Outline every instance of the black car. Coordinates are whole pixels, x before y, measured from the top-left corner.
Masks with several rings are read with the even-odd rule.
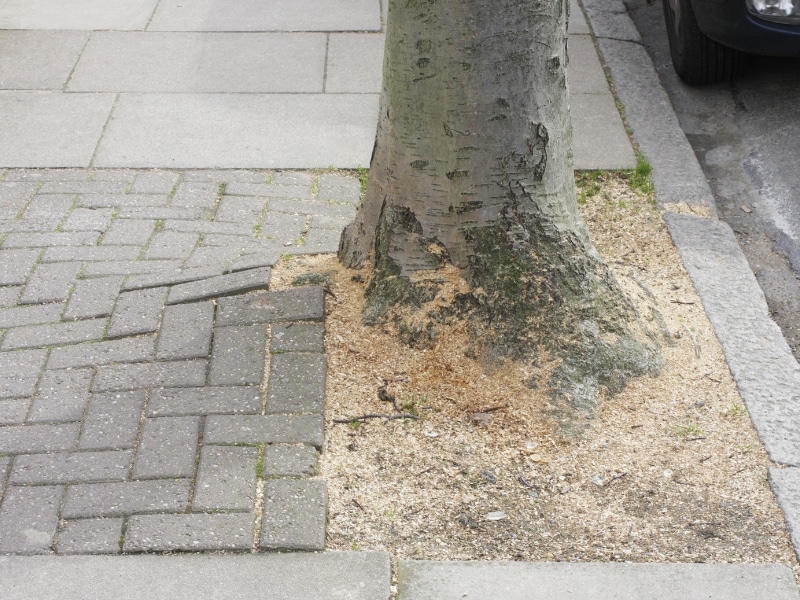
[[[673,64],[678,75],[686,82],[692,85],[700,85],[724,81],[739,74],[743,71],[747,54],[778,56],[800,56],[800,0],[662,0]]]

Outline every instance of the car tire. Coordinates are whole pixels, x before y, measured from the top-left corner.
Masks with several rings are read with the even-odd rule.
[[[724,82],[741,74],[744,70],[746,54],[722,45],[709,38],[700,29],[690,0],[662,0],[673,66],[681,79],[688,84],[695,86]]]

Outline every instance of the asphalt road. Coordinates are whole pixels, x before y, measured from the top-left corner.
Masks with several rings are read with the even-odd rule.
[[[765,295],[773,318],[780,327],[796,358],[800,360],[800,200],[800,59],[751,57],[746,74],[735,82],[701,88],[690,88],[679,80],[671,65],[661,0],[624,0],[672,102],[681,125],[696,154],[714,193],[719,216],[733,228],[742,249]]]

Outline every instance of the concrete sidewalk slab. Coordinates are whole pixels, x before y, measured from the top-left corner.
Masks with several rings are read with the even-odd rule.
[[[629,139],[623,127],[612,95],[608,94],[573,94],[570,99],[570,104],[573,127],[573,144],[574,168],[578,170],[607,169],[629,169],[636,166],[636,159]]]
[[[377,120],[378,98],[374,95],[326,95],[138,94],[122,94],[98,148],[94,167],[238,168],[308,168],[330,166],[352,169],[368,162],[374,139],[374,124]]]
[[[6,0],[0,4],[0,29],[36,29],[117,30],[143,29],[147,24],[159,0],[72,0],[68,3],[61,0]]]
[[[234,3],[229,0],[162,0],[148,27],[148,31],[379,31],[381,27],[379,0],[272,0],[268,3],[261,0],[240,0]]]
[[[400,561],[398,569],[399,600],[562,600],[796,600],[800,598],[790,568],[781,565],[707,564],[554,563],[452,562]]]
[[[173,93],[202,92],[251,93],[322,92],[325,71],[326,35],[321,33],[162,33],[137,32],[95,32],[86,46],[67,86],[68,91],[89,92],[169,92]]]
[[[574,168],[578,170],[603,169],[630,169],[636,167],[636,158],[630,141],[617,108],[596,49],[585,15],[575,0],[571,0],[569,24],[567,80],[569,87],[569,100],[573,131],[573,146]]]
[[[336,34],[330,34],[328,50],[327,73],[325,91],[329,93],[379,93],[381,89],[385,34],[346,33]]]
[[[127,556],[119,557],[97,556],[0,556],[0,596],[5,600],[104,600],[110,598],[117,600],[149,600],[167,598],[174,600],[249,600],[257,598],[261,600],[388,600],[390,580],[389,556],[384,553],[345,553],[329,552],[322,554],[249,555],[221,555]]]
[[[568,80],[570,94],[602,94],[609,95],[609,85],[605,75],[594,45],[594,41],[591,35],[580,35],[571,33],[568,40],[569,48]]]
[[[115,96],[111,94],[64,94],[59,92],[9,91],[0,93],[0,128],[3,132],[3,142],[0,146],[0,165],[8,167],[65,167],[88,166],[111,109]]]
[[[89,37],[89,32],[63,31],[0,30],[0,89],[36,90],[61,89],[67,81]]]

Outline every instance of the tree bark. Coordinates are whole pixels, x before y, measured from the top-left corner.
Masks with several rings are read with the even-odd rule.
[[[365,322],[404,321],[405,306],[424,312],[426,323],[399,324],[411,343],[429,343],[445,314],[457,313],[472,323],[478,356],[522,359],[545,355],[559,363],[549,385],[573,406],[587,410],[593,406],[599,387],[618,392],[628,377],[656,371],[661,366],[657,343],[594,249],[577,212],[572,161],[572,139],[566,83],[568,0],[390,0],[380,115],[365,198],[353,223],[344,231],[338,255],[343,264],[357,269],[370,257],[373,269],[367,291]],[[468,288],[455,296],[451,308],[430,308],[442,285],[435,273],[455,266]]]

